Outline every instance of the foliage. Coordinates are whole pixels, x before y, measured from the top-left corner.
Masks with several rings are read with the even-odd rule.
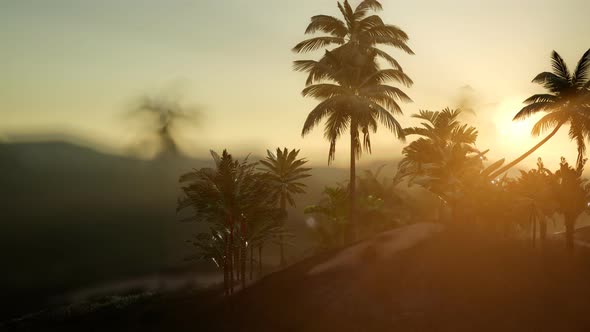
[[[409,87],[413,83],[393,57],[377,47],[381,45],[393,46],[413,55],[412,51],[407,45],[408,35],[396,26],[385,24],[379,16],[373,13],[383,8],[377,0],[362,0],[354,10],[347,0],[337,5],[344,20],[325,15],[313,16],[305,33],[323,32],[329,35],[308,39],[298,44],[292,49],[296,52],[307,52],[333,45],[340,45],[333,49],[325,51],[325,55],[318,61],[310,60],[295,61],[294,70],[309,73],[302,95],[319,99],[319,104],[309,113],[302,130],[302,136],[306,135],[315,127],[325,120],[324,136],[330,143],[328,164],[335,158],[336,142],[347,130],[350,134],[350,173],[349,218],[354,226],[356,215],[356,161],[363,151],[371,152],[370,132],[376,133],[378,124],[383,125],[400,139],[404,139],[402,128],[395,116],[403,114],[397,101],[412,101],[401,89],[385,84],[389,81],[394,81]],[[381,69],[377,57],[385,59],[393,68],[389,69]],[[349,237],[355,237],[355,231],[351,225]],[[361,143],[360,132],[363,136]]]
[[[493,174],[493,176],[500,175],[527,157],[551,138],[565,123],[570,125],[568,133],[569,138],[576,142],[578,154],[577,163],[578,168],[582,163],[586,152],[585,139],[590,139],[590,119],[589,115],[590,107],[590,48],[584,54],[578,63],[573,73],[570,72],[562,57],[554,50],[551,57],[552,65],[552,71],[539,73],[532,82],[542,85],[548,93],[532,95],[523,102],[528,105],[524,107],[515,115],[514,120],[522,120],[541,112],[547,113],[532,127],[532,135],[537,136],[548,130],[552,129],[551,133],[543,140],[528,151]]]
[[[366,170],[362,176],[357,177],[358,196],[357,194],[358,216],[362,222],[357,227],[360,238],[365,238],[399,225],[405,217],[404,213],[407,208],[403,199],[397,190],[392,180],[379,177],[383,166],[374,171]],[[324,249],[340,247],[348,244],[349,239],[345,237],[350,226],[349,215],[349,186],[345,184],[339,184],[332,187],[325,187],[323,197],[317,205],[312,205],[305,208],[305,213],[311,215],[313,221],[310,226],[313,235],[316,239],[319,249]]]
[[[311,169],[303,167],[308,161],[305,159],[296,159],[300,151],[294,149],[290,151],[286,148],[282,149],[276,148],[276,154],[267,149],[267,159],[260,161],[264,174],[269,182],[272,199],[279,207],[285,218],[287,214],[286,207],[287,202],[291,206],[295,206],[295,201],[292,195],[305,193],[305,184],[300,181],[312,175],[306,173]],[[281,266],[285,261],[283,238],[279,235],[279,239]]]
[[[186,196],[179,201],[179,209],[192,207],[194,214],[189,220],[207,223],[210,232],[197,235],[193,243],[199,250],[202,258],[211,259],[224,270],[226,293],[233,293],[234,271],[245,286],[245,278],[247,247],[256,244],[260,246],[271,237],[283,233],[278,222],[282,212],[276,206],[273,196],[274,187],[267,175],[255,172],[256,163],[251,163],[246,159],[242,161],[235,160],[225,149],[221,156],[211,150],[211,154],[215,163],[215,169],[203,168],[186,174],[180,177],[180,181],[185,185],[181,188]]]

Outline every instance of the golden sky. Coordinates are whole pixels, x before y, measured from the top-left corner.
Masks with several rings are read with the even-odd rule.
[[[201,155],[211,148],[262,154],[265,149],[279,146],[298,147],[316,165],[326,165],[328,148],[320,128],[304,139],[300,136],[302,123],[316,101],[300,97],[306,75],[291,71],[292,60],[316,58],[317,54],[296,55],[289,50],[301,39],[310,17],[317,14],[339,14],[334,0],[310,0],[288,1],[266,0],[130,1],[21,0],[0,2],[0,113],[0,137],[10,138],[16,135],[64,133],[79,136],[104,150],[124,152],[143,139],[141,130],[122,115],[138,97],[146,94],[177,93],[187,105],[198,105],[203,114],[199,125],[183,128],[177,133],[180,144],[191,155]],[[399,119],[402,125],[410,125],[409,115],[421,108],[435,110],[459,105],[461,96],[469,94],[477,115],[464,117],[478,126],[481,132],[478,148],[491,149],[490,158],[513,157],[531,147],[538,140],[529,136],[530,123],[511,123],[512,116],[522,107],[521,100],[543,89],[529,82],[538,73],[550,69],[549,55],[556,49],[572,68],[590,44],[590,0],[545,1],[541,0],[446,1],[434,0],[394,1],[382,0],[384,11],[380,14],[386,22],[400,26],[410,35],[410,45],[417,55],[411,56],[391,50],[415,83],[407,92],[415,103],[402,105],[405,115]],[[575,144],[569,143],[564,130],[529,160],[532,164],[538,155],[543,156],[547,164],[556,165],[560,155],[575,159]],[[400,157],[402,145],[383,129],[374,138],[373,155],[362,160],[389,160]],[[347,139],[337,145],[337,165],[347,166]]]

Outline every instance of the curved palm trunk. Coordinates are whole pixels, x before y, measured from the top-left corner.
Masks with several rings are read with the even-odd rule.
[[[351,125],[350,134],[351,138],[350,143],[351,144],[350,151],[350,176],[349,185],[350,193],[349,197],[350,201],[349,222],[349,228],[346,241],[354,241],[357,228],[355,217],[356,217],[356,153],[356,135],[358,135],[356,128],[356,122],[353,120],[351,120]]]
[[[552,132],[532,148],[522,155],[511,162],[490,175],[491,178],[494,178],[504,173],[517,164],[529,156],[544,144],[556,134],[563,124],[564,123],[559,123]]]

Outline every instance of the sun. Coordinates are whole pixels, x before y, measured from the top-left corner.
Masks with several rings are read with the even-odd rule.
[[[514,116],[523,106],[522,102],[516,99],[512,100],[506,100],[498,105],[495,120],[497,130],[500,137],[509,141],[514,141],[513,143],[517,144],[524,139],[530,138],[532,129],[536,119],[528,118],[523,120],[513,121]]]

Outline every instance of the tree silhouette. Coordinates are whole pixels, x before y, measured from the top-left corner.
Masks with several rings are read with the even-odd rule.
[[[581,177],[584,169],[583,166],[587,160],[584,160],[574,168],[568,164],[566,160],[562,156],[559,170],[555,171],[556,185],[554,188],[558,203],[558,211],[564,215],[566,247],[570,253],[574,248],[574,241],[575,223],[581,213],[588,210],[588,202],[590,202],[590,185],[587,180]]]
[[[345,21],[330,16],[320,15],[312,17],[306,33],[321,31],[330,35],[305,40],[294,47],[294,52],[306,52],[315,50],[331,45],[341,45],[330,51],[326,50],[325,55],[318,61],[309,60],[295,61],[294,70],[308,72],[307,87],[302,91],[303,95],[316,98],[321,101],[308,115],[302,133],[303,137],[326,118],[324,135],[330,143],[328,162],[333,161],[337,139],[349,129],[351,146],[350,159],[350,219],[354,225],[356,189],[356,161],[360,156],[363,149],[370,152],[370,131],[376,132],[379,122],[395,133],[398,138],[403,139],[401,127],[393,115],[402,113],[397,101],[411,101],[409,97],[399,89],[385,84],[390,79],[409,86],[414,82],[403,72],[399,63],[388,54],[376,46],[387,45],[399,48],[408,53],[413,53],[406,43],[408,39],[407,34],[397,27],[385,24],[378,15],[368,15],[371,11],[382,10],[381,4],[376,1],[364,0],[353,10],[348,1],[337,3]],[[382,57],[392,65],[393,69],[381,70],[376,57]],[[359,136],[361,131],[363,135],[362,145]]]
[[[532,115],[542,112],[547,112],[534,126],[532,130],[532,136],[538,136],[547,130],[553,129],[548,135],[532,148],[525,153],[492,174],[495,177],[505,172],[526,158],[539,148],[555,135],[563,125],[570,124],[570,129],[568,133],[570,139],[576,141],[578,154],[577,162],[578,166],[584,159],[586,148],[584,140],[589,138],[590,132],[590,48],[583,55],[573,73],[569,71],[564,61],[555,50],[552,54],[552,72],[542,72],[535,77],[532,82],[542,85],[549,93],[536,94],[523,101],[528,105],[524,107],[513,117],[515,121],[525,119]]]
[[[418,139],[412,142],[402,150],[403,157],[398,166],[398,178],[410,178],[410,184],[419,184],[435,194],[450,206],[454,219],[456,219],[457,205],[460,199],[464,196],[463,183],[466,179],[470,180],[482,174],[484,154],[488,151],[481,152],[474,146],[478,133],[475,127],[459,123],[458,118],[462,111],[447,109],[435,112],[429,111],[421,111],[411,116],[423,121],[421,127],[412,127],[403,129],[406,135],[419,135]]]
[[[302,167],[307,163],[307,159],[296,159],[300,151],[294,149],[290,151],[286,148],[282,149],[276,148],[276,154],[267,149],[267,155],[266,159],[259,162],[261,164],[272,185],[272,197],[278,204],[285,217],[288,215],[286,209],[287,203],[291,206],[295,206],[293,195],[305,193],[305,185],[299,181],[310,176],[307,172],[311,169]],[[284,265],[284,246],[282,236],[280,239],[280,264]]]
[[[255,172],[256,163],[251,163],[246,159],[242,161],[235,160],[225,149],[221,156],[211,150],[211,154],[215,163],[215,168],[204,168],[187,173],[180,177],[180,182],[184,184],[182,188],[185,196],[179,200],[178,209],[192,207],[195,214],[189,219],[209,224],[211,241],[202,236],[198,239],[208,240],[199,247],[209,253],[213,247],[218,249],[221,242],[223,246],[223,262],[216,262],[219,266],[223,266],[224,274],[224,282],[226,294],[232,293],[234,288],[234,279],[238,278],[245,287],[248,238],[256,239],[256,244],[261,245],[261,239],[266,239],[266,235],[254,234],[261,231],[276,232],[275,227],[254,227],[255,224],[277,222],[281,212],[276,208],[271,193],[272,188],[266,176]]]
[[[552,173],[545,168],[541,158],[538,157],[537,168],[527,171],[520,170],[520,176],[510,183],[510,189],[519,196],[524,206],[529,212],[529,219],[533,226],[533,245],[535,242],[536,224],[539,223],[539,239],[542,246],[545,244],[547,232],[547,218],[551,216],[557,209],[555,196],[553,191],[555,178]]]
[[[160,142],[160,156],[176,156],[180,153],[174,136],[174,132],[180,122],[194,122],[197,118],[197,114],[196,110],[184,107],[178,102],[173,100],[161,97],[143,97],[140,101],[136,109],[132,111],[131,115],[140,114],[147,114],[155,118],[155,125],[153,129]]]
[[[350,62],[358,64],[366,60],[362,55],[375,54],[388,62],[394,69],[402,70],[400,64],[386,52],[377,47],[381,45],[395,47],[409,54],[415,54],[406,43],[409,39],[407,34],[397,26],[385,24],[379,16],[374,14],[370,15],[371,11],[382,11],[382,5],[376,0],[364,0],[353,10],[347,0],[342,3],[338,2],[338,8],[344,20],[329,15],[319,15],[313,16],[305,32],[307,34],[312,34],[319,31],[328,34],[327,36],[320,36],[308,39],[297,44],[292,50],[298,53],[313,51],[333,45],[354,45],[359,53],[348,53]]]

